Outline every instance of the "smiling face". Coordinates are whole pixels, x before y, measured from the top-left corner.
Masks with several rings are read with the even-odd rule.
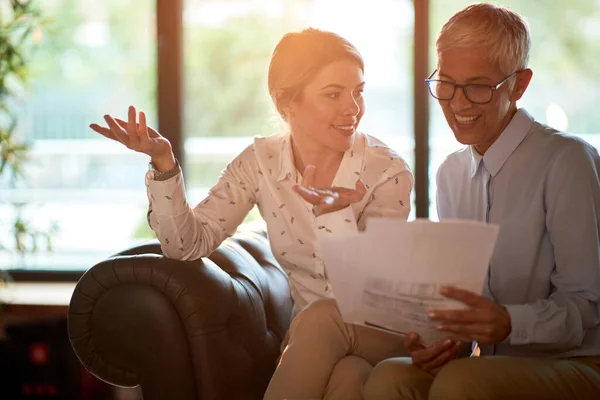
[[[305,146],[318,150],[328,150],[336,152],[346,152],[352,145],[355,132],[364,113],[364,100],[362,94],[364,86],[363,72],[359,64],[355,60],[345,58],[330,63],[323,67],[304,87],[301,94],[294,99],[285,109],[290,128],[294,139]]]
[[[438,100],[448,124],[459,142],[466,145],[473,145],[480,154],[484,154],[500,135],[510,121],[517,110],[516,101],[521,98],[531,79],[531,70],[525,70],[518,73],[494,92],[492,99],[488,104],[473,104],[466,98],[462,89],[457,88],[452,100]],[[438,64],[438,79],[452,82],[456,84],[467,84],[471,83],[491,85],[495,86],[514,70],[507,73],[501,71],[499,66],[488,59],[486,52],[476,48],[457,48],[446,50],[439,55]]]

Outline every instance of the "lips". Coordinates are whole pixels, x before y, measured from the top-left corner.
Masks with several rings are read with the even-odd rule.
[[[350,131],[354,130],[354,125],[333,125],[331,126],[337,129],[345,130]]]
[[[481,115],[463,116],[459,116],[461,115],[454,114],[455,119],[459,124],[464,125],[469,125],[474,123],[479,119]]]
[[[331,128],[335,129],[338,132],[342,135],[347,136],[351,136],[354,134],[356,126],[354,124],[352,125],[331,125]]]

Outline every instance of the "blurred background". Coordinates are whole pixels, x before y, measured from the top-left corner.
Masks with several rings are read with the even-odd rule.
[[[420,121],[428,130],[426,145],[415,152],[415,140],[420,134],[415,128],[415,81],[435,68],[434,39],[443,22],[456,11],[472,2],[463,0],[429,0],[424,10],[419,0],[185,0],[177,1],[181,22],[160,22],[156,11],[169,7],[169,0],[41,0],[40,9],[49,22],[36,35],[37,46],[31,60],[29,90],[20,104],[19,137],[31,144],[30,161],[25,165],[25,179],[16,185],[3,178],[0,182],[0,226],[10,227],[17,213],[40,231],[56,225],[51,253],[43,248],[31,255],[0,250],[0,269],[60,271],[82,271],[119,250],[154,237],[146,223],[146,198],[144,180],[148,159],[98,135],[88,128],[90,123],[103,123],[103,114],[125,117],[130,104],[147,112],[150,125],[167,129],[161,133],[176,138],[181,148],[190,203],[200,202],[228,161],[259,135],[265,136],[277,132],[277,120],[267,92],[266,77],[269,58],[275,45],[285,32],[311,26],[337,32],[355,44],[364,55],[367,111],[360,130],[378,137],[399,152],[414,167],[416,158],[427,160],[426,169],[416,169],[418,183],[427,181],[426,198],[414,204],[411,219],[417,215],[437,219],[435,204],[435,173],[444,156],[460,147],[447,126],[436,102],[429,99],[428,121]],[[539,121],[580,136],[598,148],[600,144],[600,120],[597,109],[600,102],[600,0],[527,0],[506,0],[495,2],[512,8],[526,17],[531,29],[533,45],[530,67],[534,70],[533,81],[521,102]],[[163,53],[161,46],[172,45],[168,36],[181,31],[182,76],[175,76],[158,68]],[[415,41],[415,21],[425,22],[429,38],[427,67],[415,78],[415,65],[422,41]],[[157,97],[159,84],[181,90],[181,107],[173,114],[160,109],[179,100]],[[10,229],[0,229],[0,241],[9,244],[14,236]],[[159,121],[159,115],[176,115],[176,122]],[[255,211],[248,218],[258,218]]]

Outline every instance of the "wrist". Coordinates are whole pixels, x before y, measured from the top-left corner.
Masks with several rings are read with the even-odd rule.
[[[160,171],[156,169],[152,161],[148,164],[152,173],[152,179],[156,181],[164,181],[168,180],[177,175],[181,173],[181,169],[177,160],[175,160],[175,166],[171,169],[167,171]]]
[[[150,162],[151,162],[153,169],[159,172],[166,172],[174,169],[177,164],[174,155],[171,153],[166,156],[160,157],[152,157]]]

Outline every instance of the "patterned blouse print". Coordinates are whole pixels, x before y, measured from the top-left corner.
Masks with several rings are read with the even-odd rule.
[[[314,300],[334,297],[319,250],[317,239],[320,235],[343,235],[364,229],[368,217],[392,217],[406,219],[410,211],[410,195],[413,184],[413,177],[405,161],[391,149],[373,137],[357,132],[351,149],[345,153],[332,186],[354,188],[359,177],[368,191],[362,201],[338,211],[314,217],[312,206],[291,189],[302,179],[294,164],[289,134],[279,134],[263,138],[257,137],[252,144],[228,164],[215,185],[204,200],[193,208],[186,201],[183,175],[179,174],[165,181],[152,180],[152,172],[147,173],[146,182],[149,205],[148,223],[159,238],[164,255],[174,259],[189,260],[209,255],[224,240],[233,234],[255,204],[266,222],[271,248],[277,260],[288,275],[296,313]]]

